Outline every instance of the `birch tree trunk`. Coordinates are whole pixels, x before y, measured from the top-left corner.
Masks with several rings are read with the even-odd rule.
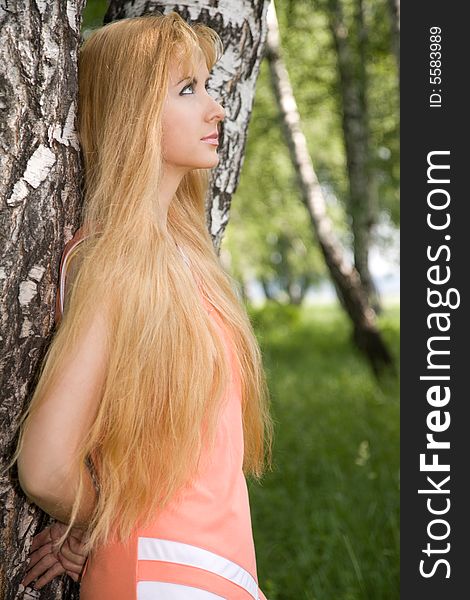
[[[210,85],[219,95],[219,100],[226,110],[226,117],[220,124],[219,164],[213,171],[207,203],[207,222],[216,250],[220,254],[220,245],[229,219],[231,198],[238,185],[245,151],[248,127],[255,95],[255,90],[266,39],[266,12],[270,2],[263,0],[234,0],[218,2],[211,0],[193,0],[185,2],[160,2],[152,0],[112,0],[105,18],[106,22],[128,17],[140,16],[144,14],[157,11],[165,14],[173,10],[178,13],[189,23],[201,22],[213,28],[220,35],[224,48],[224,54],[214,68]]]
[[[369,163],[369,145],[368,112],[366,98],[367,79],[365,69],[366,59],[364,46],[366,33],[364,24],[362,0],[354,0],[354,18],[358,40],[356,49],[351,39],[351,35],[345,22],[342,7],[342,0],[328,0],[328,17],[336,51],[342,104],[342,125],[344,136],[349,185],[349,210],[352,221],[354,256],[354,264],[359,273],[369,301],[376,311],[380,310],[380,303],[378,293],[369,269],[369,252],[372,228],[376,220],[371,181],[372,174]]]
[[[334,235],[331,222],[326,213],[326,204],[308,152],[306,140],[301,128],[300,118],[287,71],[282,60],[279,33],[274,4],[271,4],[268,14],[268,31],[266,49],[266,54],[269,64],[274,92],[280,109],[285,136],[298,178],[303,200],[309,212],[313,228],[340,300],[353,324],[354,330],[354,340],[357,346],[367,357],[375,374],[379,374],[384,368],[393,366],[392,358],[377,328],[375,314],[369,303],[358,273],[355,268],[348,264],[341,246]]]
[[[0,231],[2,242],[0,252],[0,313],[1,425],[2,471],[0,480],[1,512],[0,555],[0,597],[8,599],[33,597],[21,592],[19,582],[24,574],[32,536],[49,522],[49,517],[26,499],[17,481],[16,467],[4,472],[5,464],[10,459],[17,442],[15,433],[20,413],[28,401],[37,369],[45,353],[52,329],[60,252],[78,224],[80,197],[77,184],[80,166],[79,149],[74,127],[77,83],[76,58],[84,0],[27,2],[12,0],[0,7],[0,73],[2,104],[0,195],[2,199],[0,214]],[[77,586],[68,576],[45,587],[41,598],[78,597]]]

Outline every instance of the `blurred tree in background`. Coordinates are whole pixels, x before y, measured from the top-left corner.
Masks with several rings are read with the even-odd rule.
[[[254,277],[261,283],[268,297],[295,303],[304,296],[304,286],[318,283],[327,275],[318,249],[313,246],[308,216],[301,203],[293,168],[280,131],[280,118],[271,89],[267,65],[263,63],[257,86],[255,101],[239,188],[232,199],[231,218],[222,247],[230,254],[231,267],[236,278],[245,283]],[[353,256],[354,241],[349,200],[350,192],[342,118],[343,106],[337,55],[330,26],[331,6],[327,1],[299,0],[277,0],[276,9],[282,38],[283,54],[293,88],[313,163],[328,202],[328,212],[335,225],[337,235]],[[367,82],[370,185],[371,204],[374,208],[373,222],[386,226],[371,228],[371,242],[384,249],[390,242],[390,225],[397,227],[399,223],[398,185],[399,171],[399,154],[398,75],[392,40],[392,21],[387,0],[362,2],[364,21],[367,32],[367,46],[361,50],[367,61],[364,66]],[[352,19],[357,0],[342,0],[345,17]],[[361,56],[357,39],[350,49],[356,52],[355,69]]]

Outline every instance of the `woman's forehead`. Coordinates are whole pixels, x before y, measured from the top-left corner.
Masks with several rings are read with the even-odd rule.
[[[200,47],[197,51],[192,53],[188,56],[182,56],[173,61],[170,66],[170,78],[177,82],[186,77],[191,77],[197,74],[201,70],[208,72],[205,57]]]

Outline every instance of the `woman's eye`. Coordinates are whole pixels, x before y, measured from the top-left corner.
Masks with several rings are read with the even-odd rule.
[[[190,88],[192,89],[193,88],[193,84],[187,84],[189,85],[185,86],[181,92],[181,95],[187,95],[189,94],[185,94],[185,91]]]
[[[186,93],[186,90],[190,89],[194,91],[194,83],[189,83],[191,84],[186,85],[180,93],[182,95],[192,95]],[[208,82],[205,86],[205,90],[208,91],[209,91],[210,87]]]

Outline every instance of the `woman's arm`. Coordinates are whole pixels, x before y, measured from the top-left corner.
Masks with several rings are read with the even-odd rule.
[[[63,522],[69,522],[70,511],[78,484],[78,473],[74,467],[74,458],[86,433],[91,426],[96,414],[106,373],[107,357],[107,324],[104,310],[96,309],[89,321],[87,327],[75,348],[71,348],[63,360],[61,376],[40,407],[34,414],[24,435],[23,447],[18,458],[18,468],[19,482],[26,495],[46,512]],[[85,481],[87,493],[83,505],[80,509],[79,522],[85,524],[89,518],[96,499],[91,477],[87,477]]]
[[[71,472],[68,477],[59,478],[56,487],[46,489],[38,495],[27,494],[31,500],[45,512],[63,523],[69,523],[78,485],[78,473]],[[86,474],[84,482],[85,486],[85,494],[75,521],[74,526],[80,529],[85,530],[90,520],[97,501],[97,494],[90,476]]]

